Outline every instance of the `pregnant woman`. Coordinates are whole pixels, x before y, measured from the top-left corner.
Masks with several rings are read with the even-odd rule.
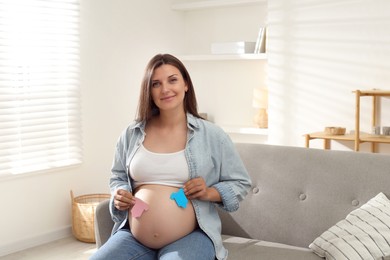
[[[246,195],[251,183],[245,168],[228,135],[215,125],[201,118],[197,111],[197,103],[190,75],[180,60],[170,54],[158,54],[151,59],[146,68],[142,84],[136,120],[123,131],[117,143],[110,181],[111,196],[110,212],[115,223],[112,237],[90,258],[94,260],[101,259],[132,259],[178,259],[189,260],[226,259],[228,254],[222,243],[221,232],[221,224],[216,207],[230,212],[238,209],[239,203]]]

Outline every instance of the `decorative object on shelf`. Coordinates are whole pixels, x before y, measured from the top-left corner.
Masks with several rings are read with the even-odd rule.
[[[325,127],[325,133],[331,135],[344,135],[346,131],[346,128],[342,127]]]
[[[384,126],[383,125],[382,130],[383,135],[389,136],[390,134],[390,126]]]
[[[372,134],[376,135],[380,135],[381,134],[380,129],[381,131],[381,127],[379,126],[373,126],[372,129]]]
[[[201,113],[203,112],[199,113],[199,114],[203,119],[208,120],[208,114],[206,113]]]
[[[265,47],[266,31],[266,27],[260,27],[258,34],[256,43],[254,51],[254,53],[258,54],[259,53],[265,53]]]
[[[254,123],[260,128],[268,128],[268,111],[267,113],[268,105],[268,92],[267,88],[255,88],[253,91],[253,98],[252,105],[253,107],[258,109],[258,113],[255,115],[254,119]]]
[[[251,42],[240,41],[236,42],[226,42],[212,43],[211,46],[211,53],[214,54],[239,54],[254,53],[256,42]]]

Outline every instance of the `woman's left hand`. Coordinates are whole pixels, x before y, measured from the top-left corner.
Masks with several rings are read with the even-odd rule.
[[[196,199],[208,201],[217,201],[215,202],[221,201],[221,198],[219,193],[215,188],[211,187],[211,188],[207,186],[205,181],[202,177],[198,177],[190,180],[185,183],[183,188],[184,192],[188,199]]]
[[[194,199],[207,200],[207,187],[205,182],[203,178],[202,177],[198,177],[187,181],[184,185],[184,192],[188,199]]]

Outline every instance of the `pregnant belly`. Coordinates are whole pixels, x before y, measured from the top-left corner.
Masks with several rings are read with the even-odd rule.
[[[139,218],[133,217],[129,211],[129,222],[132,234],[139,241],[146,246],[156,249],[160,248],[177,240],[192,232],[196,228],[197,222],[192,204],[189,202],[185,208],[179,208],[175,201],[170,199],[171,193],[176,192],[179,188],[161,185],[143,185],[136,190],[135,197],[140,199],[149,205],[149,209],[143,213]]]

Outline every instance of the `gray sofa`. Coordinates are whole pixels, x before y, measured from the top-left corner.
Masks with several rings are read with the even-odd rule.
[[[229,259],[265,259],[269,260],[290,259],[308,260],[313,259],[321,259],[308,248],[309,244],[326,230],[335,224],[353,210],[359,207],[380,192],[390,197],[390,156],[386,154],[361,153],[345,151],[334,151],[282,146],[255,144],[237,144],[236,147],[250,174],[253,182],[253,186],[246,199],[242,202],[238,211],[233,213],[220,212],[223,228],[224,245],[229,251]],[[108,200],[98,205],[95,216],[95,230],[97,246],[102,245],[109,237],[113,226],[108,209]]]

